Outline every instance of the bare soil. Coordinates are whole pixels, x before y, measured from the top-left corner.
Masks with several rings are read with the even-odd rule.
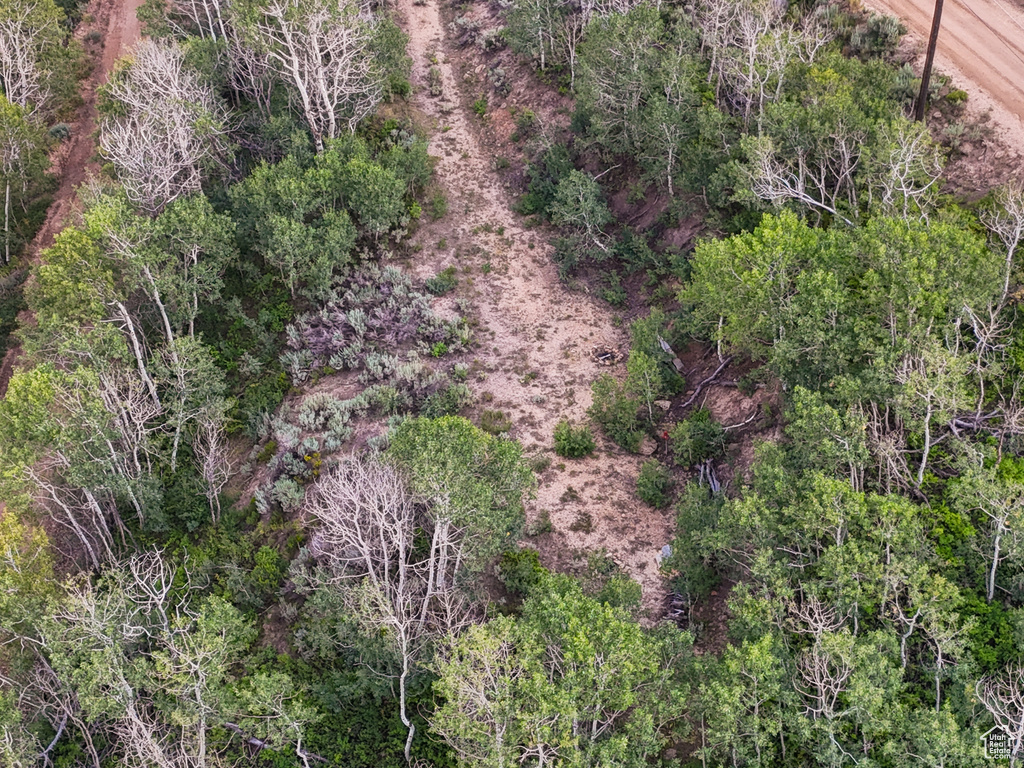
[[[422,225],[414,239],[422,249],[412,270],[420,277],[428,277],[452,264],[460,269],[459,295],[470,302],[478,348],[471,360],[471,384],[481,408],[504,411],[512,420],[511,434],[522,443],[528,454],[550,458],[550,467],[540,473],[538,492],[527,508],[528,523],[534,524],[546,513],[554,530],[531,539],[548,567],[564,569],[586,551],[604,549],[615,562],[642,585],[645,609],[657,614],[665,587],[656,559],[663,545],[669,542],[674,525],[672,512],[649,509],[635,495],[635,479],[642,458],[625,453],[603,440],[594,456],[578,460],[561,459],[552,450],[553,427],[563,418],[581,422],[591,401],[590,384],[603,373],[624,375],[623,363],[605,367],[597,358],[597,351],[627,351],[627,334],[615,322],[610,308],[583,292],[569,291],[557,276],[546,231],[526,228],[521,217],[514,213],[494,163],[495,154],[481,138],[481,119],[470,110],[472,73],[461,83],[453,62],[458,53],[446,33],[437,0],[400,3],[413,64],[414,105],[432,122],[431,154],[438,157],[436,174],[448,197],[449,213],[440,220]],[[427,77],[432,65],[440,72],[442,96],[431,97]],[[451,306],[451,299],[438,299],[439,311]],[[487,119],[508,120],[505,112]]]

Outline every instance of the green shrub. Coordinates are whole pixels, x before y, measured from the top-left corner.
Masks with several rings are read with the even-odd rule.
[[[620,235],[620,239],[614,246],[615,253],[624,263],[629,272],[644,271],[652,271],[659,272],[663,270],[667,262],[666,258],[654,252],[650,247],[646,238],[642,233],[638,233],[626,226]]]
[[[597,601],[605,603],[614,608],[621,608],[632,611],[641,608],[642,590],[641,585],[624,574],[615,574],[610,577],[605,584],[594,596]]]
[[[892,56],[898,48],[901,39],[907,30],[897,18],[890,16],[872,13],[868,20],[857,27],[852,33],[850,39],[850,49],[853,54],[863,59]]]
[[[511,419],[504,412],[496,410],[484,410],[480,417],[480,428],[489,434],[496,435],[509,432],[512,427]]]
[[[533,457],[529,460],[529,464],[533,472],[538,474],[545,471],[550,467],[551,461],[550,457],[542,454]]]
[[[605,274],[606,287],[601,292],[602,298],[612,306],[617,308],[621,308],[626,306],[628,299],[628,295],[621,283],[621,279],[618,273],[614,271],[610,271]]]
[[[391,385],[377,385],[366,390],[366,394],[371,405],[378,412],[386,416],[393,416],[408,411],[412,404],[409,393]]]
[[[946,99],[951,103],[956,104],[960,104],[965,103],[968,99],[968,94],[965,90],[959,89],[953,89],[946,95]]]
[[[618,445],[631,452],[638,452],[643,436],[638,415],[640,403],[628,395],[622,385],[609,375],[605,374],[592,384],[593,402],[588,413],[610,439]]]
[[[71,136],[71,128],[65,123],[58,123],[49,128],[49,135],[58,141],[67,141]]]
[[[6,352],[10,344],[10,336],[18,327],[17,316],[27,306],[24,298],[23,285],[28,274],[28,270],[18,270],[0,278],[0,357]]]
[[[481,95],[473,104],[474,113],[480,118],[484,118],[486,115],[488,107],[488,101],[486,95]]]
[[[529,178],[526,194],[517,203],[517,211],[525,215],[538,214],[547,215],[547,209],[554,200],[555,192],[562,177],[567,175],[574,167],[568,146],[561,144],[555,144],[549,148],[527,167],[526,172]]]
[[[671,499],[671,494],[673,483],[673,479],[669,470],[655,458],[644,462],[637,479],[637,495],[647,504],[656,508],[662,508],[668,505]]]
[[[516,128],[522,137],[528,137],[534,133],[537,127],[537,118],[535,113],[529,109],[524,109],[515,116]]]
[[[278,551],[271,547],[265,545],[260,547],[255,554],[253,567],[250,574],[253,585],[259,591],[271,597],[276,591],[287,570],[287,564]]]
[[[580,511],[575,519],[569,526],[569,530],[574,532],[589,533],[593,532],[594,528],[594,523],[592,514],[588,511]]]
[[[431,216],[434,220],[438,220],[444,217],[448,210],[448,201],[443,192],[438,191],[431,196],[429,203]]]
[[[442,95],[443,91],[443,85],[441,72],[439,68],[435,66],[431,66],[428,72],[428,85],[431,96],[438,97]]]
[[[723,494],[713,494],[705,487],[691,482],[682,492],[676,505],[677,515],[676,525],[677,535],[671,546],[671,552],[662,567],[672,575],[672,589],[687,606],[707,598],[718,580],[715,570],[712,549],[708,544],[708,533],[714,531],[718,525],[725,498]]]
[[[504,553],[500,559],[496,568],[496,575],[508,591],[516,595],[524,596],[541,581],[546,571],[540,563],[538,551],[531,549],[521,549]]]
[[[567,420],[562,419],[556,426],[554,432],[554,448],[557,455],[569,458],[580,458],[591,455],[596,447],[594,439],[588,426],[584,425],[574,426]]]
[[[270,460],[276,454],[278,446],[277,442],[271,438],[264,446],[257,455],[256,458],[257,462],[264,463]]]
[[[420,410],[420,414],[429,418],[439,418],[443,416],[455,416],[472,400],[472,394],[466,384],[453,384],[444,389],[429,395],[425,400]]]
[[[724,455],[726,446],[726,434],[722,425],[712,419],[708,409],[700,409],[673,427],[670,432],[670,438],[675,461],[680,466],[691,467],[702,463],[710,459],[716,459]]]
[[[527,524],[525,531],[526,536],[536,536],[552,532],[554,529],[550,516],[550,512],[545,509],[540,511],[537,519]]]
[[[438,296],[444,295],[456,287],[457,283],[456,270],[454,266],[450,266],[439,272],[435,277],[425,280],[425,289],[432,294]]]

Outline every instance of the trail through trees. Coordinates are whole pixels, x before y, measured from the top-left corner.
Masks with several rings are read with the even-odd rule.
[[[89,53],[93,69],[91,75],[80,83],[82,103],[72,124],[70,138],[54,151],[52,172],[59,176],[59,183],[45,221],[30,245],[27,256],[29,262],[37,259],[40,251],[52,245],[55,236],[64,227],[77,204],[77,190],[88,178],[89,173],[97,171],[95,138],[96,128],[96,88],[105,82],[117,59],[125,54],[141,35],[141,25],[136,14],[143,0],[92,0],[85,10],[85,18],[93,21],[83,21],[76,30],[76,36],[83,39],[95,31],[102,36],[101,50]],[[15,346],[8,351],[0,364],[0,397],[4,395],[15,364],[20,354],[20,347]]]
[[[551,452],[553,430],[560,419],[583,420],[591,399],[590,384],[608,369],[599,362],[594,350],[625,349],[628,345],[625,331],[614,326],[610,310],[581,291],[570,291],[560,282],[544,232],[528,230],[510,208],[511,201],[476,133],[475,117],[460,92],[453,47],[446,38],[437,0],[422,4],[403,2],[404,28],[410,39],[408,50],[413,62],[414,104],[432,120],[431,154],[439,157],[436,173],[447,194],[450,209],[444,219],[422,227],[415,236],[427,257],[416,261],[421,277],[431,276],[447,266],[466,269],[460,282],[470,290],[479,326],[475,332],[479,344],[470,382],[486,408],[505,412],[512,419],[512,433],[528,451],[545,451],[553,465],[541,474],[537,498],[528,505],[527,516],[532,525],[549,513],[554,532],[530,540],[551,567],[563,566],[581,551],[602,548],[644,588],[644,606],[654,608],[664,594],[656,558],[673,529],[672,512],[651,510],[634,496],[640,458],[613,449],[582,460],[562,460]],[[440,79],[441,95],[432,97],[430,81]]]

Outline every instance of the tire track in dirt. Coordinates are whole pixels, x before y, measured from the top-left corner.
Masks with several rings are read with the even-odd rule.
[[[937,46],[936,68],[952,76],[957,85],[967,89],[980,108],[991,108],[994,118],[1004,130],[1006,143],[1018,150],[1024,150],[1024,10],[1006,0],[950,0],[945,3]],[[929,37],[935,0],[866,0],[865,5],[877,11],[900,18],[922,43]]]
[[[641,585],[649,615],[656,616],[665,590],[656,557],[674,529],[673,513],[650,509],[635,497],[635,480],[641,459],[623,452],[604,440],[594,456],[580,460],[563,460],[551,451],[553,429],[560,419],[583,420],[591,399],[590,385],[601,373],[623,374],[622,365],[609,369],[593,358],[594,349],[627,350],[627,333],[613,325],[611,311],[584,293],[568,291],[559,279],[544,232],[524,229],[477,134],[476,118],[462,101],[437,0],[419,4],[405,0],[401,5],[413,66],[414,105],[433,121],[430,153],[439,159],[435,171],[449,198],[449,212],[442,220],[423,225],[414,237],[427,255],[413,269],[424,278],[451,264],[461,269],[459,293],[469,298],[479,325],[474,334],[478,344],[469,382],[485,408],[502,410],[512,418],[512,433],[530,453],[545,452],[553,465],[541,474],[537,498],[528,504],[528,520],[533,523],[546,509],[555,531],[529,540],[550,568],[565,568],[579,551],[602,548]],[[427,83],[431,66],[440,74],[442,96],[432,97]],[[437,300],[439,312],[454,306],[454,298]]]
[[[81,104],[71,125],[71,138],[55,150],[51,159],[51,173],[59,177],[59,183],[43,224],[27,248],[24,264],[29,266],[37,262],[42,251],[51,246],[56,236],[70,221],[79,208],[78,189],[92,175],[98,172],[100,166],[96,160],[95,132],[97,128],[96,91],[105,82],[117,59],[125,54],[141,35],[141,24],[136,16],[143,0],[92,0],[86,8],[84,18],[92,20],[80,22],[74,34],[80,42],[93,31],[102,34],[102,49],[91,54],[93,70],[80,84]],[[0,398],[4,395],[21,353],[20,344],[7,350],[0,366]],[[33,323],[33,317],[24,311],[18,321],[23,325]]]

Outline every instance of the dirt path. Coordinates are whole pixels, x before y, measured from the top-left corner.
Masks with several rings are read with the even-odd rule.
[[[72,136],[53,153],[51,170],[60,180],[43,224],[28,248],[26,263],[31,264],[37,261],[42,250],[52,245],[55,237],[67,224],[78,209],[77,189],[91,176],[100,169],[95,157],[96,107],[96,88],[105,82],[116,60],[125,54],[140,37],[141,25],[136,14],[143,0],[91,0],[85,11],[85,20],[76,28],[75,35],[82,42],[93,32],[99,32],[102,40],[100,47],[85,46],[93,68],[91,74],[81,82],[80,95],[83,101],[70,128]],[[0,364],[0,398],[4,394],[21,352],[20,347],[16,346],[8,350]],[[23,317],[22,322],[31,322],[31,318]]]
[[[44,224],[32,242],[29,253],[33,261],[41,250],[52,245],[53,239],[67,223],[77,206],[77,189],[100,168],[95,156],[96,106],[96,89],[105,82],[117,59],[127,53],[129,49],[140,37],[141,25],[137,17],[137,11],[143,0],[93,0],[87,11],[95,20],[89,24],[83,23],[75,33],[82,39],[92,31],[99,31],[102,35],[102,49],[93,54],[93,70],[90,76],[82,82],[81,95],[83,101],[72,129],[71,138],[54,159],[54,172],[60,176],[60,184]]]
[[[1004,139],[1011,147],[1024,150],[1024,9],[1009,0],[946,0],[944,7],[936,57],[936,69],[952,76],[957,85],[968,90],[975,107],[991,110],[994,121],[1003,129]],[[865,5],[878,11],[901,18],[912,32],[923,42],[929,35],[935,3],[931,0],[866,0]]]
[[[553,429],[560,419],[582,420],[591,401],[590,385],[601,373],[623,374],[622,366],[604,367],[593,358],[594,349],[628,349],[627,333],[613,325],[610,309],[585,294],[567,291],[558,278],[545,233],[525,229],[492,166],[493,157],[483,150],[477,135],[477,118],[461,99],[437,0],[419,6],[407,0],[402,5],[413,65],[414,104],[434,122],[430,153],[439,158],[437,174],[448,195],[449,212],[442,220],[421,227],[415,238],[424,248],[414,268],[422,278],[453,264],[460,270],[460,294],[474,305],[471,312],[479,322],[475,337],[479,343],[470,381],[484,408],[504,411],[512,418],[512,434],[531,452],[541,453],[551,458],[551,467],[542,473],[537,498],[528,505],[528,520],[534,522],[547,510],[555,531],[529,540],[550,567],[567,567],[581,551],[605,548],[611,557],[641,583],[647,608],[657,607],[665,590],[655,558],[672,533],[672,512],[650,510],[635,497],[635,478],[641,460],[604,442],[593,457],[575,461],[561,459],[551,451]],[[441,72],[442,96],[432,98],[426,80],[433,65]],[[439,300],[439,311],[455,300]]]

